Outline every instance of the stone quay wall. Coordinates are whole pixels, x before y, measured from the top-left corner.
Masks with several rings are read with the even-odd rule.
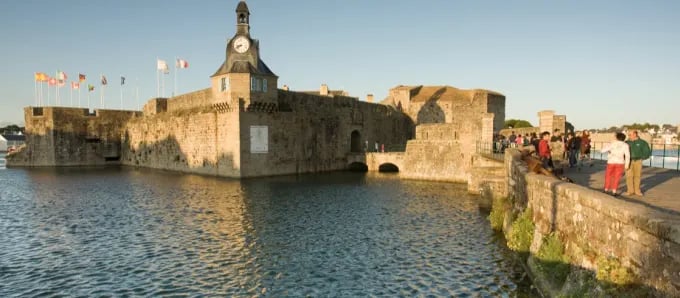
[[[121,143],[121,138],[125,124],[132,119],[142,116],[141,112],[112,110],[96,110],[91,114],[88,109],[77,108],[47,107],[26,107],[24,111],[26,127],[26,146],[14,154],[8,156],[8,166],[85,166],[118,163],[122,152]]]
[[[554,232],[564,244],[565,253],[572,265],[592,270],[598,270],[598,260],[613,258],[636,275],[635,282],[655,289],[662,293],[675,297],[680,296],[680,223],[678,217],[638,204],[618,199],[588,188],[549,177],[528,172],[525,162],[521,160],[519,150],[507,150],[504,165],[507,183],[506,191],[512,202],[512,210],[515,214],[527,208],[532,208],[535,227],[531,253],[536,255],[544,237]]]
[[[279,90],[278,104],[265,104],[251,103],[248,107],[241,103],[235,108],[223,109],[218,106],[195,105],[190,108],[175,110],[171,108],[177,98],[169,99],[167,112],[157,108],[159,101],[150,102],[149,115],[130,121],[125,129],[122,163],[128,165],[229,177],[253,177],[330,171],[347,169],[349,165],[347,157],[350,152],[364,152],[367,141],[369,150],[373,149],[375,143],[404,146],[414,133],[413,124],[406,115],[384,105],[361,102],[355,98],[338,96],[329,97]],[[251,151],[252,139],[251,128],[267,127],[267,147],[265,152]]]

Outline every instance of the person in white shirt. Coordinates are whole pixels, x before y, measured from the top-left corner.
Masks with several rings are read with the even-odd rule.
[[[602,150],[603,153],[608,153],[607,160],[607,165],[605,175],[604,193],[610,193],[614,196],[618,196],[617,191],[620,179],[622,178],[624,171],[630,166],[630,150],[628,145],[624,141],[626,137],[624,133],[616,133],[616,140],[606,146]]]

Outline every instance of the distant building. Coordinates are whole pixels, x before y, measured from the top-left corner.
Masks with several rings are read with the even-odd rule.
[[[1,134],[0,136],[0,152],[6,152],[7,150],[7,141]]]
[[[20,133],[18,134],[8,134],[2,135],[2,140],[6,141],[5,142],[5,148],[6,149],[2,150],[2,141],[0,141],[0,151],[10,151],[19,147],[19,146],[24,145],[26,141],[26,136]]]

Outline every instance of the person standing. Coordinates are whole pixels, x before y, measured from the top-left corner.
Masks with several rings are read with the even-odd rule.
[[[515,131],[512,131],[508,138],[508,140],[510,144],[514,144],[517,136],[515,135]]]
[[[578,134],[570,133],[570,139],[567,146],[569,151],[569,162],[570,168],[573,168],[578,163],[578,159],[580,156],[581,142],[581,138]]]
[[[590,153],[591,143],[588,131],[583,131],[581,138],[581,148],[580,152],[581,154],[580,161],[581,159],[583,164],[583,160],[587,159],[590,160]]]
[[[631,165],[626,172],[626,176],[627,192],[623,195],[628,195],[635,194],[633,195],[643,196],[640,187],[641,181],[642,161],[648,159],[651,155],[651,149],[648,143],[639,137],[637,130],[633,130],[628,133],[628,139],[626,142],[630,148]]]
[[[554,168],[551,151],[550,144],[550,132],[546,131],[541,134],[541,139],[538,146],[538,154],[543,164],[543,168],[551,170]]]
[[[624,172],[630,165],[630,152],[629,145],[623,141],[626,139],[625,134],[619,132],[615,134],[616,140],[605,146],[602,150],[603,153],[608,153],[607,158],[607,165],[605,173],[604,193],[610,193],[614,196],[618,196],[617,190],[618,188],[619,182]]]

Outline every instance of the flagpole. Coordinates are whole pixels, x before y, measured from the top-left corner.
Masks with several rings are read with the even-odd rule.
[[[70,106],[73,107],[73,94],[72,89],[73,91],[73,86],[71,86],[70,93]]]
[[[38,103],[38,96],[37,85],[37,81],[34,77],[34,98],[35,104],[37,107]]]
[[[79,84],[78,93],[78,106],[79,108],[82,107],[81,102],[81,88]]]
[[[136,108],[140,108],[139,103],[139,91],[138,78],[136,78],[136,97],[135,95],[136,99]]]
[[[121,78],[120,93],[120,109],[123,110],[123,85],[124,83],[122,78],[124,77],[121,74]]]
[[[172,95],[173,97],[176,96],[177,92],[177,59],[178,59],[176,56],[175,63],[176,61],[175,65],[176,69],[174,73],[174,80],[173,84],[174,90]]]
[[[157,98],[160,97],[160,77],[159,72],[160,72],[158,64],[159,64],[159,59],[157,56],[157,65],[156,69],[157,77]]]
[[[91,91],[89,89],[89,85],[88,87],[87,100],[87,102],[88,114],[91,107],[90,104],[90,95]]]

